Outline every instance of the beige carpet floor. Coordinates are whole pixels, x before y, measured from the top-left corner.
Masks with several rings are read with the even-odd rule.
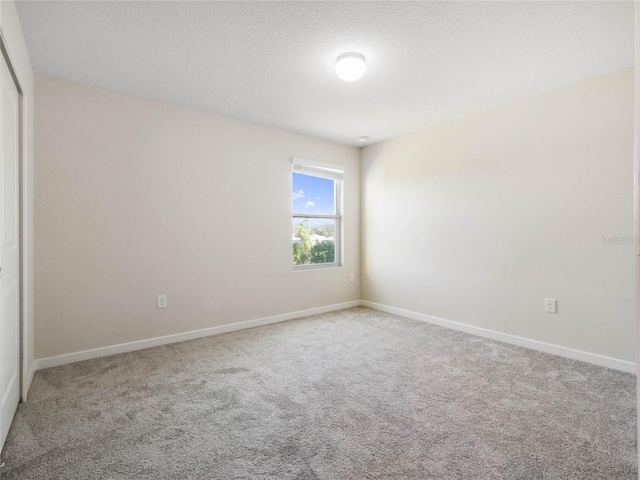
[[[308,318],[39,371],[35,377],[28,402],[20,405],[1,458],[0,476],[4,479],[523,479],[637,479],[635,376],[537,352],[359,307]]]

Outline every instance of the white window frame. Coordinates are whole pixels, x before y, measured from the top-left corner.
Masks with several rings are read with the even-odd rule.
[[[292,174],[295,173],[334,180],[334,196],[335,214],[314,214],[298,212],[292,211],[292,220],[296,218],[309,218],[335,220],[334,247],[334,262],[324,263],[293,265],[293,270],[305,270],[338,267],[342,266],[342,200],[343,178],[344,166],[294,157],[292,160],[293,167]]]

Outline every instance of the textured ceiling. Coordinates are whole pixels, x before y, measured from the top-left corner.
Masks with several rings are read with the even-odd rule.
[[[634,57],[634,2],[178,2],[16,2],[35,72],[290,130],[353,145],[365,134],[373,143],[503,103],[633,65]],[[359,51],[367,57],[367,74],[358,82],[342,82],[334,73],[335,57],[347,51]]]

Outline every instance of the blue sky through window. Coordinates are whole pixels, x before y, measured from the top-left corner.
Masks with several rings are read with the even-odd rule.
[[[292,209],[294,213],[335,214],[335,208],[334,181],[330,179],[326,179],[297,173],[293,173]]]

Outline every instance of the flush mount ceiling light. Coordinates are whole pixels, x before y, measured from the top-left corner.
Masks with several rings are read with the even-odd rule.
[[[349,52],[338,56],[336,63],[335,70],[338,77],[345,81],[354,81],[359,79],[364,75],[366,68],[365,57],[361,54],[353,52]]]

